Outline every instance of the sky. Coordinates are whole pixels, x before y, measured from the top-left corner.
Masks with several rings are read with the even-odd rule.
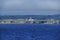
[[[49,15],[60,14],[60,0],[0,0],[0,15]]]

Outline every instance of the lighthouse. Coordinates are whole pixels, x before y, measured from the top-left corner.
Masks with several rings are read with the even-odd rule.
[[[31,25],[34,21],[34,18],[33,20],[31,16],[28,20]]]

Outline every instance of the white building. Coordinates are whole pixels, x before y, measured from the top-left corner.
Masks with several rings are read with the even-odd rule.
[[[35,20],[30,17],[28,20],[30,24],[31,22],[31,25],[34,21]]]

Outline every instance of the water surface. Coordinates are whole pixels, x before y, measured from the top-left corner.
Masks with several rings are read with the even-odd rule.
[[[60,24],[0,24],[0,40],[60,40]]]

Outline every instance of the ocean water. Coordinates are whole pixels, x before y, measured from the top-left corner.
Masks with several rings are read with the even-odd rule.
[[[0,40],[60,40],[60,24],[0,24]]]

